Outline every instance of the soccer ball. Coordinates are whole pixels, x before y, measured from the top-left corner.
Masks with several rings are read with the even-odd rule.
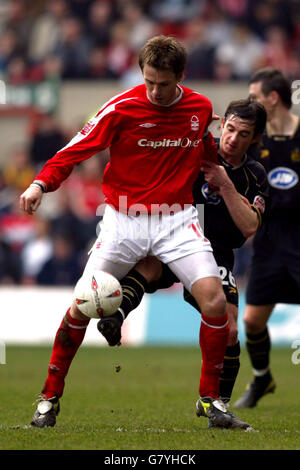
[[[123,297],[122,288],[118,280],[113,276],[107,272],[99,271],[91,275],[80,278],[75,287],[74,292],[74,299],[79,310],[85,315],[90,318],[100,318],[111,315],[120,307]]]

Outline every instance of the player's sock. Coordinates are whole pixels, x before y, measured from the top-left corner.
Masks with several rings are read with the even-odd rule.
[[[202,314],[202,319],[200,329],[200,336],[199,341],[202,354],[202,365],[199,391],[200,397],[207,397],[218,398],[219,396],[220,374],[223,367],[225,352],[227,346],[229,333],[228,316],[227,314],[221,317],[208,317]]]
[[[256,382],[264,383],[268,383],[271,378],[270,369],[269,371],[270,361],[269,357],[271,345],[269,333],[266,327],[265,330],[257,334],[246,334],[246,345],[250,358]]]
[[[122,322],[126,318],[131,311],[138,307],[142,299],[146,289],[148,283],[144,276],[134,269],[133,269],[121,280],[121,284],[123,292],[123,300],[121,305],[119,309],[123,314]]]
[[[225,353],[223,368],[220,377],[220,396],[225,403],[230,401],[232,393],[233,388],[237,377],[240,366],[240,344],[239,342],[231,346],[227,346]]]
[[[67,374],[72,361],[76,353],[84,338],[89,321],[90,320],[84,321],[73,319],[70,314],[70,309],[69,309],[63,319],[56,334],[52,351],[50,362],[48,369],[48,375],[43,388],[42,393],[49,398],[54,396],[58,397],[62,397],[65,382],[65,378]]]

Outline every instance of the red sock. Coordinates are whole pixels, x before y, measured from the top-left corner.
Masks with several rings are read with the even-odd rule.
[[[64,317],[56,334],[49,366],[48,371],[48,376],[45,382],[42,392],[45,395],[49,398],[54,396],[61,397],[63,393],[65,381],[64,380],[67,374],[72,361],[76,353],[84,338],[87,326],[88,326],[89,320],[85,321],[76,320],[71,317],[69,309]]]
[[[200,335],[199,342],[202,353],[202,365],[199,391],[200,397],[209,397],[218,398],[219,394],[219,389],[220,375],[223,367],[223,363],[228,340],[229,331],[228,318],[227,314],[221,317],[208,317],[202,314],[202,320],[200,330]]]

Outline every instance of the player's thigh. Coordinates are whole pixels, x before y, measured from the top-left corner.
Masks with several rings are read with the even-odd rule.
[[[213,317],[218,317],[224,315],[226,301],[222,286],[219,270],[212,252],[200,251],[168,263],[169,267],[184,286],[193,296],[202,314]]]
[[[153,222],[158,221],[151,226],[151,245],[150,254],[156,257],[166,264],[176,260],[201,251],[206,252],[213,251],[210,242],[205,236],[202,229],[199,224],[197,211],[192,205],[183,210],[173,214],[166,214],[162,215],[161,219],[153,219]]]
[[[218,288],[215,286],[222,286],[219,270],[212,252],[210,251],[199,251],[185,256],[167,263],[169,268],[182,283],[189,292],[192,292],[192,288],[197,281],[203,280],[202,284],[203,291],[207,292],[209,291],[214,292]]]
[[[256,305],[246,304],[244,316],[244,322],[246,327],[246,331],[251,334],[256,334],[262,332],[265,328],[274,308],[274,304]]]
[[[111,207],[107,206],[104,213],[103,221],[100,226],[100,232],[97,239],[92,248],[84,273],[85,274],[94,270],[104,270],[109,272],[119,279],[125,276],[130,269],[141,259],[147,256],[148,242],[147,237],[142,235],[141,226],[143,229],[143,222],[136,217],[128,216],[117,211]]]

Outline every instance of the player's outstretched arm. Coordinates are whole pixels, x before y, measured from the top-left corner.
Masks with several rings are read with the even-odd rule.
[[[35,213],[35,212],[39,206],[42,200],[43,194],[43,190],[41,186],[37,184],[34,183],[30,185],[20,197],[20,209],[27,213],[31,215]]]

